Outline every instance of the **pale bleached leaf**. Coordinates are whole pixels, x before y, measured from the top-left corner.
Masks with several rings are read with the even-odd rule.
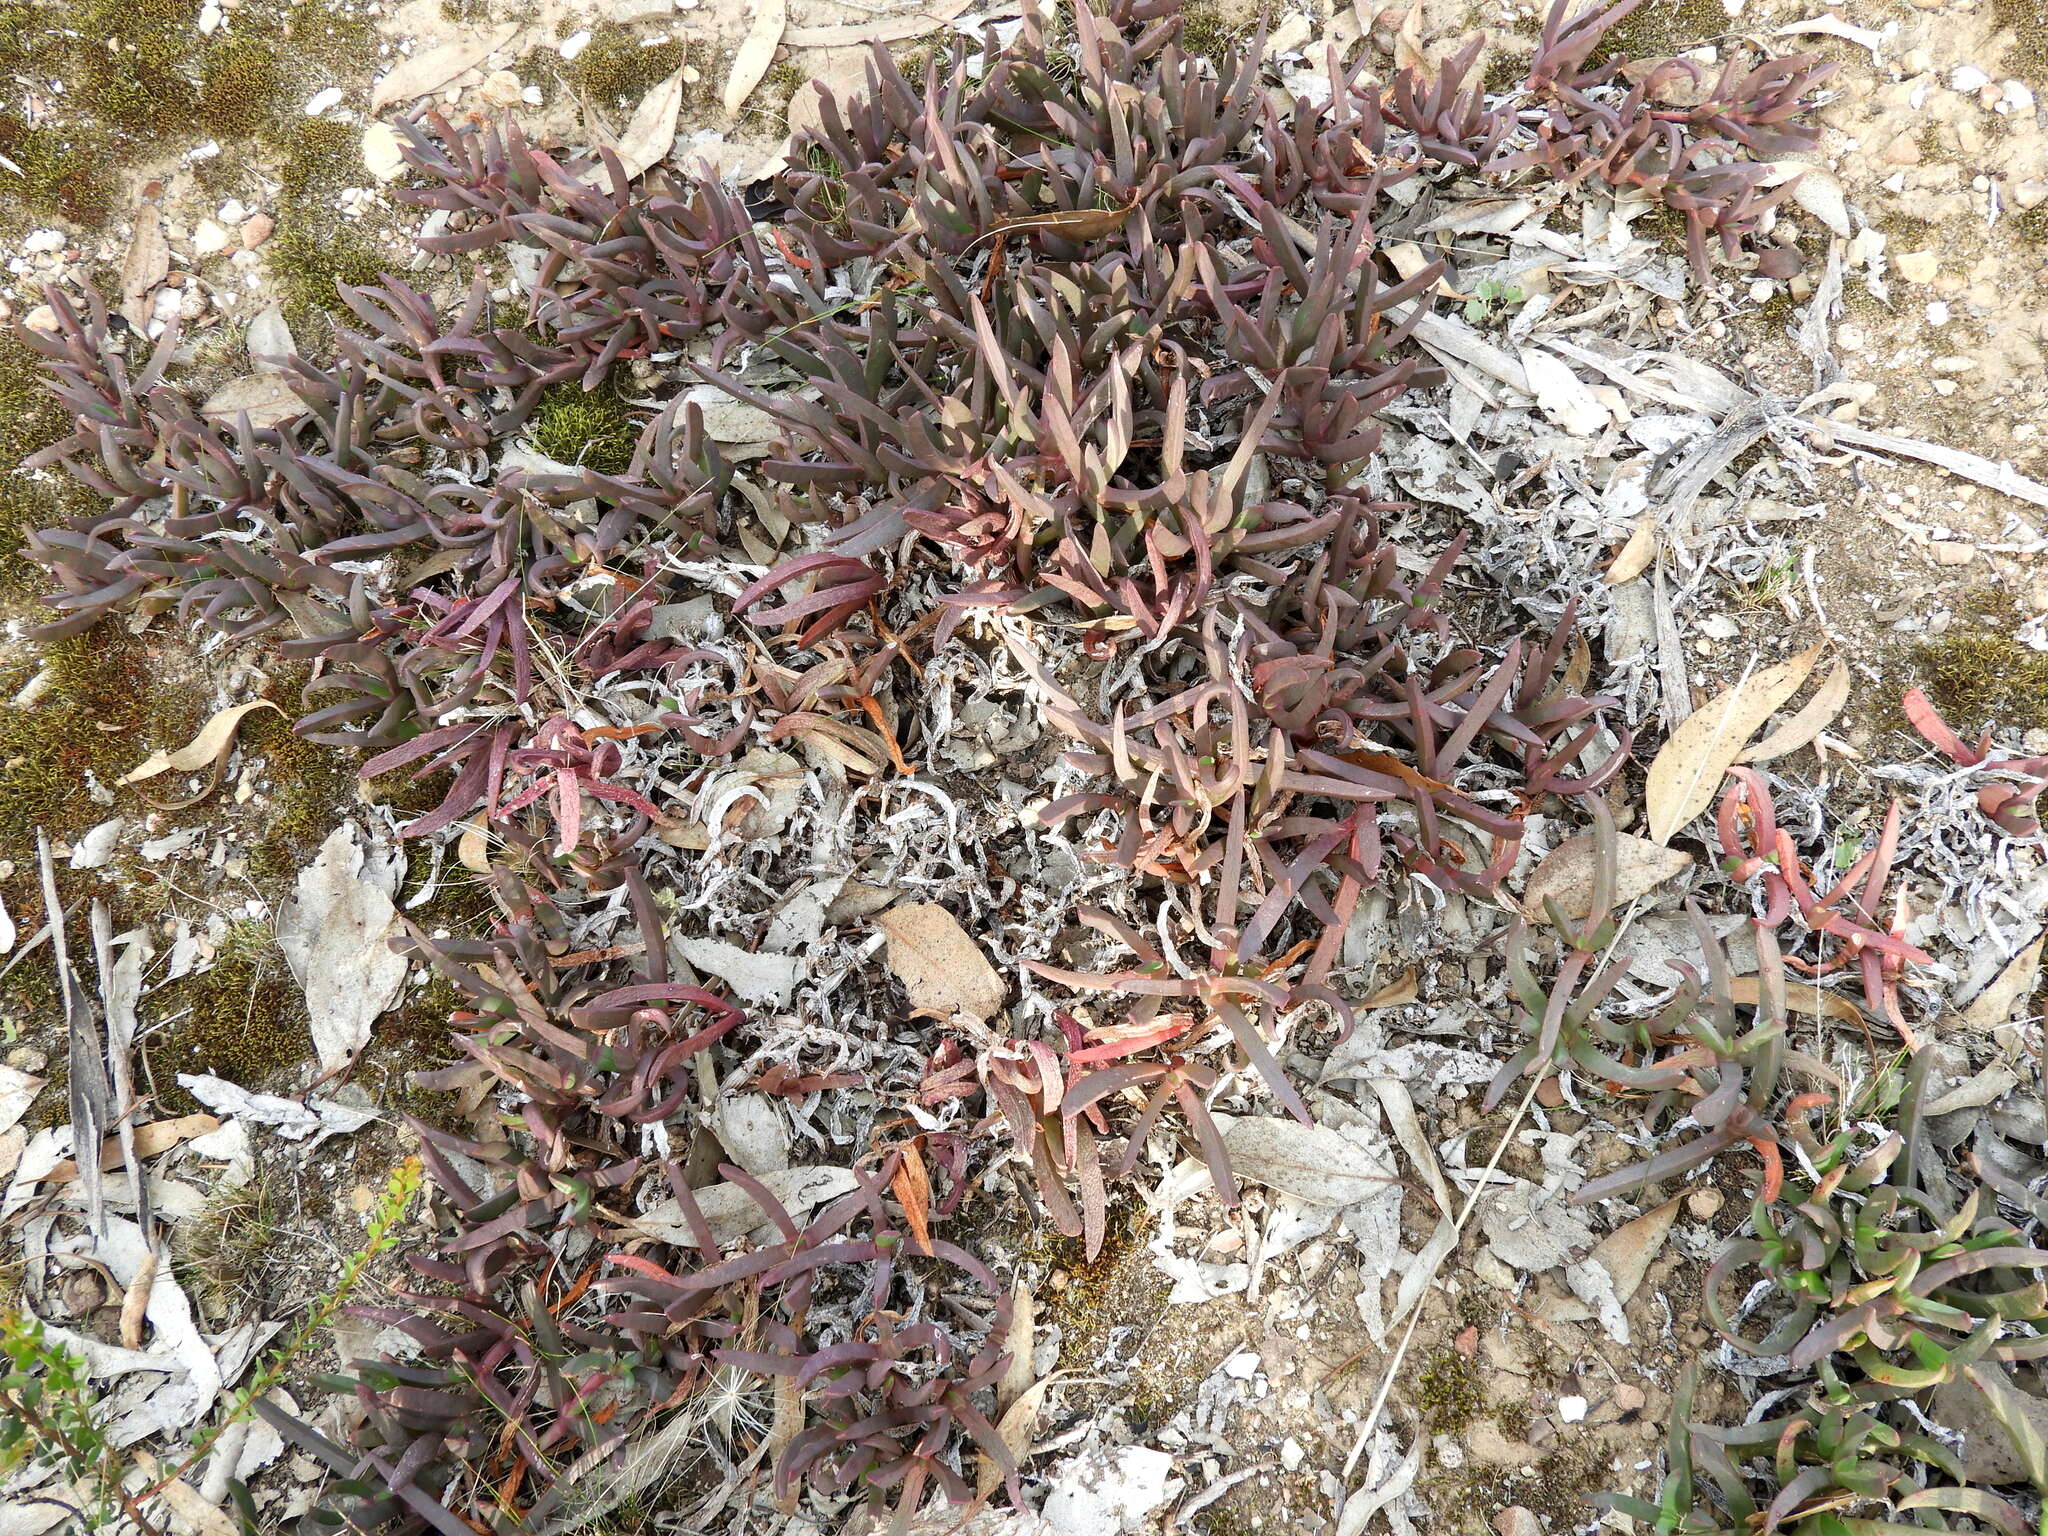
[[[682,70],[678,69],[644,96],[624,131],[612,146],[629,178],[637,177],[669,154],[673,147],[685,86]]]
[[[170,254],[157,205],[145,202],[138,211],[134,233],[123,263],[119,311],[133,326],[142,327],[150,317],[150,297],[169,275]]]
[[[765,75],[782,40],[788,19],[788,0],[756,0],[757,8],[747,33],[736,53],[724,88],[723,105],[728,116],[735,116]]]
[[[372,91],[370,109],[373,113],[390,104],[406,102],[441,89],[469,70],[483,63],[493,52],[509,43],[519,30],[516,24],[505,25],[486,33],[465,34],[416,53],[378,79]]]

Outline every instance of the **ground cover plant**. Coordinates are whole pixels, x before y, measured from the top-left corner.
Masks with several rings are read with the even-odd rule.
[[[1557,1072],[1640,1112],[1647,1158],[1582,1185],[1581,1202],[1631,1195],[1726,1155],[1758,1161],[1752,1234],[1717,1266],[1707,1306],[1731,1346],[1811,1375],[1780,1415],[1732,1427],[1677,1421],[1661,1499],[1613,1504],[1661,1530],[1859,1532],[1950,1515],[2025,1531],[2015,1499],[1964,1484],[1956,1457],[1918,1427],[1937,1388],[1979,1390],[2048,1486],[2001,1369],[2038,1357],[2045,1253],[1918,1151],[1920,1056],[1876,1146],[1788,1034],[1787,975],[1854,970],[1870,1013],[1913,1043],[1900,989],[1928,958],[1886,913],[1899,815],[1824,877],[1754,771],[1737,769],[1713,821],[1732,902],[1752,903],[1758,986],[1745,999],[1702,919],[1706,965],[1646,1019],[1608,1006],[1627,963],[1609,792],[1632,758],[1619,700],[1587,690],[1574,602],[1530,628],[1467,626],[1449,594],[1472,529],[1415,551],[1386,532],[1403,505],[1375,482],[1383,415],[1439,373],[1413,339],[1445,268],[1396,269],[1378,237],[1404,179],[1447,173],[1642,192],[1682,215],[1693,267],[1737,259],[1789,184],[1764,188],[1767,160],[1811,145],[1815,58],[1733,58],[1711,84],[1688,61],[1591,60],[1635,3],[1551,11],[1524,80],[1490,92],[1471,77],[1477,50],[1385,83],[1355,66],[1283,113],[1263,84],[1262,43],[1188,54],[1173,4],[1144,0],[1026,21],[907,78],[878,46],[862,94],[831,98],[764,198],[664,164],[635,179],[613,154],[556,156],[508,121],[405,121],[406,199],[437,218],[421,249],[475,264],[516,250],[534,271],[523,305],[497,299],[481,270],[452,309],[397,276],[343,289],[332,363],[285,359],[290,405],[271,425],[205,413],[178,385],[174,328],[149,342],[93,295],[50,294],[53,328],[29,332],[73,429],[31,463],[64,469],[106,503],[27,539],[55,587],[51,641],[152,614],[314,664],[297,733],[430,786],[409,838],[467,830],[492,850],[499,915],[488,937],[408,936],[457,993],[456,1064],[419,1080],[494,1106],[492,1136],[413,1123],[435,1191],[436,1250],[408,1256],[418,1285],[364,1319],[400,1330],[417,1354],[350,1361],[326,1383],[353,1404],[345,1444],[266,1404],[256,1410],[336,1475],[312,1528],[514,1532],[579,1514],[579,1477],[678,1427],[775,1454],[774,1479],[907,1525],[928,1498],[1026,1497],[997,1401],[1014,1361],[1008,1288],[934,1227],[992,1158],[1013,1152],[1053,1225],[1097,1256],[1115,1191],[1162,1127],[1191,1142],[1228,1205],[1239,1187],[1213,1111],[1225,1086],[1312,1119],[1283,1058],[1291,1035],[1350,1030],[1356,1006],[1330,979],[1361,899],[1392,879],[1492,899],[1516,863],[1530,810],[1593,824],[1596,877],[1589,914],[1518,927],[1506,951],[1521,1045],[1489,1090],[1492,1104]],[[1063,791],[1037,814],[1141,897],[1072,913],[1099,940],[1027,957],[1005,983],[1046,1004],[1038,1035],[931,1031],[915,1135],[875,1134],[836,1195],[806,1209],[732,1164],[707,1186],[679,1151],[709,1119],[708,1048],[755,1030],[753,1010],[680,963],[662,883],[687,840],[671,788],[795,742],[864,782],[910,773],[895,695],[950,645],[1015,668],[1065,739]],[[1994,778],[1981,806],[2006,834],[2028,835],[2041,766],[1956,739],[1922,701],[1907,712],[1956,764]],[[578,949],[583,916],[623,913],[631,942]],[[738,408],[767,452],[741,458],[712,422]],[[1718,1284],[1748,1266],[1767,1281],[1732,1308]]]

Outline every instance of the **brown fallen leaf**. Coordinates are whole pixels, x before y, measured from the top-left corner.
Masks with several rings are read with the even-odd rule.
[[[2022,1005],[2032,996],[2041,974],[2044,944],[2048,944],[2048,931],[2044,931],[2014,957],[1999,974],[1962,1012],[1961,1021],[1966,1028],[1985,1033],[2014,1021],[2015,1015],[2023,1012]]]
[[[1042,214],[1017,216],[999,221],[975,241],[974,245],[1010,234],[1041,232],[1076,241],[1101,238],[1121,228],[1136,207],[1132,204],[1108,209],[1057,210]]]
[[[912,1007],[944,1018],[961,1011],[983,1023],[1000,1012],[1008,990],[982,951],[944,907],[934,904],[915,904],[891,908],[874,919],[887,938],[886,959],[891,970],[903,984]]]
[[[146,1311],[158,1266],[157,1251],[153,1245],[143,1258],[124,1295],[119,1324],[119,1338],[123,1349],[138,1350],[143,1346]]]
[[[403,61],[376,81],[370,100],[372,114],[391,104],[410,101],[441,89],[469,70],[483,63],[492,53],[510,43],[520,28],[510,23],[488,32],[459,37],[422,51]]]
[[[139,783],[167,772],[193,772],[216,765],[229,751],[244,717],[255,710],[267,708],[282,712],[279,706],[268,700],[260,699],[220,710],[208,720],[190,742],[175,751],[157,750],[120,780],[125,784]]]
[[[1399,1006],[1414,1002],[1419,994],[1417,970],[1411,967],[1401,975],[1388,982],[1356,1006],[1362,1009],[1373,1009]]]
[[[1594,834],[1583,832],[1565,840],[1543,858],[1529,878],[1521,903],[1531,919],[1548,921],[1548,901],[1554,900],[1564,919],[1579,923],[1591,914],[1595,866]],[[1695,861],[1691,855],[1630,834],[1616,834],[1615,904],[1623,906],[1690,869]]]
[[[168,276],[170,265],[169,248],[163,229],[160,211],[154,203],[144,203],[137,214],[134,234],[123,264],[119,310],[121,316],[139,329],[150,319],[150,297]]]
[[[1619,585],[1637,577],[1648,567],[1656,552],[1656,521],[1654,515],[1647,514],[1639,519],[1629,537],[1603,577],[1603,582],[1608,585]]]
[[[1838,657],[1813,697],[1792,716],[1737,759],[1737,763],[1749,765],[1764,763],[1789,754],[1808,745],[1835,720],[1845,706],[1850,693],[1851,677],[1847,664]]]
[[[135,1155],[140,1161],[152,1158],[185,1141],[218,1129],[221,1122],[215,1116],[201,1112],[169,1120],[156,1121],[136,1127],[134,1133]],[[108,1136],[101,1144],[101,1168],[110,1173],[126,1165],[118,1138]],[[78,1163],[73,1159],[65,1159],[54,1165],[44,1177],[43,1182],[62,1183],[77,1179],[79,1175]]]
[[[929,1219],[931,1187],[928,1173],[914,1141],[902,1147],[900,1161],[891,1181],[891,1192],[901,1207],[910,1230],[913,1252],[922,1255],[931,1254]]]
[[[1787,1007],[1792,1010],[1830,1018],[1840,1022],[1868,1028],[1864,1017],[1851,1000],[1841,994],[1825,990],[1811,984],[1787,981],[1785,988]],[[1741,1006],[1757,1006],[1761,1000],[1761,980],[1755,976],[1736,976],[1729,981],[1732,1000]]]
[[[1825,648],[1820,643],[1799,655],[1756,672],[1709,701],[1678,726],[1649,767],[1646,787],[1647,821],[1651,841],[1662,844],[1711,804],[1726,772],[1760,726],[1802,686]]]
[[[1035,1296],[1029,1285],[1020,1278],[1014,1282],[1011,1300],[1011,1321],[1006,1343],[1009,1356],[997,1393],[998,1408],[1005,1411],[1025,1394],[1032,1384],[1036,1326]]]
[[[788,18],[788,0],[756,0],[757,7],[754,18],[734,57],[727,79],[722,100],[727,116],[735,116],[765,75],[782,40]]]

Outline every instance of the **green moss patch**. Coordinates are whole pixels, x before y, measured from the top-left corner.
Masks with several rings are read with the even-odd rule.
[[[1476,1361],[1450,1348],[1432,1355],[1417,1378],[1415,1392],[1416,1405],[1430,1433],[1458,1433],[1487,1407],[1487,1393]]]
[[[2011,31],[2013,39],[2003,58],[2004,68],[2037,84],[2048,82],[2048,0],[1992,0],[1992,14],[1998,28]]]
[[[1951,725],[1964,735],[1986,725],[2023,731],[2048,726],[2048,655],[2031,649],[2003,629],[1967,628],[1951,632],[1923,646],[1921,661],[1931,697]]]
[[[585,390],[580,382],[572,380],[551,386],[541,397],[527,430],[535,450],[562,463],[586,467],[603,474],[622,474],[630,465],[639,430],[623,398],[609,382],[594,390]]]
[[[170,1022],[152,1036],[148,1056],[153,1086],[169,1113],[184,1113],[199,1107],[175,1082],[177,1072],[210,1074],[247,1086],[259,1085],[312,1059],[313,1051],[303,997],[266,925],[248,920],[231,926],[211,967],[165,986],[152,996],[153,1006]]]

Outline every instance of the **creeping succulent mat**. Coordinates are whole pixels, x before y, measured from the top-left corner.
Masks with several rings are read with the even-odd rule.
[[[9,343],[41,364],[22,551],[40,590],[4,768],[28,818],[0,920],[44,1041],[0,1075],[7,1231],[0,1530],[443,1532],[1242,1529],[1267,1519],[1317,1530],[1649,1528],[1667,1534],[2039,1529],[2047,1486],[2039,984],[2043,741],[1921,690],[1867,684],[1804,556],[1757,530],[1827,496],[1853,452],[1917,460],[2025,506],[2048,490],[2009,464],[1837,415],[1829,328],[1884,265],[1815,154],[1841,62],[1743,33],[1642,52],[1643,0],[1550,8],[1520,42],[1424,48],[1418,12],[1238,20],[1168,0],[969,17],[863,60],[864,82],[799,89],[765,159],[683,130],[686,101],[738,116],[814,24],[763,4],[713,93],[693,45],[646,37],[663,69],[562,22],[584,116],[565,127],[495,58],[538,20],[477,18],[380,74],[361,156],[405,243],[248,323],[239,374],[195,344],[153,206],[112,286],[52,282]],[[1784,299],[1816,381],[1786,393],[1679,343],[1695,316]],[[121,695],[176,684],[213,705],[136,726]],[[52,689],[100,711],[82,743],[31,724]],[[1835,735],[1852,706],[1897,732],[1877,755]],[[235,846],[246,815],[278,823],[262,858]],[[269,1307],[310,1231],[329,1249]],[[1708,613],[1730,591],[1773,623]]]

